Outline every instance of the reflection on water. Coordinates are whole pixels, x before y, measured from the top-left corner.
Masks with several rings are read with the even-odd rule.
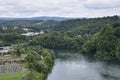
[[[91,62],[85,59],[82,55],[75,54],[73,55],[72,53],[72,58],[70,54],[68,57],[70,58],[68,59],[56,59],[54,67],[50,75],[49,75],[47,80],[120,80],[120,67],[119,65],[115,65],[109,64],[110,65],[100,62]],[[66,54],[68,55],[68,53]]]

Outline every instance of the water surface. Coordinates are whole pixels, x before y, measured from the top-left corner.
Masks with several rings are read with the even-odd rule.
[[[87,61],[84,56],[77,54],[72,54],[72,55],[68,53],[59,53],[63,55],[61,57],[63,58],[58,58],[55,60],[55,64],[52,71],[49,75],[47,80],[120,80],[120,67],[119,65],[109,64],[108,64],[101,62],[96,61],[92,62],[87,59]],[[65,55],[65,59],[64,57]]]

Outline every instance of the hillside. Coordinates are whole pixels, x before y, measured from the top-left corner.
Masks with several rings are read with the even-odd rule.
[[[36,17],[26,18],[3,18],[5,17],[1,18],[0,19],[1,20],[7,21],[16,20],[45,20],[43,21],[51,20],[60,21],[72,19],[72,18],[59,17],[51,17],[44,16],[40,17]]]

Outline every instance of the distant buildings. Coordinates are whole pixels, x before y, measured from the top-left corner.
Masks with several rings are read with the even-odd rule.
[[[21,35],[28,36],[35,36],[41,34],[41,35],[44,34],[44,31],[39,31],[41,32],[30,32],[21,34]]]
[[[30,31],[32,29],[25,28],[21,28],[25,31]]]
[[[40,34],[44,34],[44,31],[41,31]]]
[[[14,29],[17,29],[19,27],[14,27]]]
[[[6,27],[2,27],[3,30],[7,30],[9,28]]]

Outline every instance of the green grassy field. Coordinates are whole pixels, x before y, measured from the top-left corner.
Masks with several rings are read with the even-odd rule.
[[[28,71],[19,73],[9,74],[0,74],[0,80],[20,80],[26,75],[30,72]]]

